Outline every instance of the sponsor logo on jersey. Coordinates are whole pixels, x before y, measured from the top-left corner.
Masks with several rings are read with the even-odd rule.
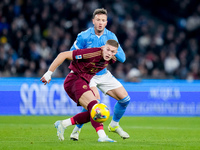
[[[82,59],[82,55],[76,55],[75,58],[78,59]]]

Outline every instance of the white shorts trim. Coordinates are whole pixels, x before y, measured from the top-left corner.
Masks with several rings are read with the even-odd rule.
[[[106,70],[108,71],[105,74],[101,75],[95,75],[90,81],[90,82],[89,86],[92,87],[96,87],[98,88],[105,94],[110,90],[118,88],[122,86],[122,84],[109,72],[111,71]]]

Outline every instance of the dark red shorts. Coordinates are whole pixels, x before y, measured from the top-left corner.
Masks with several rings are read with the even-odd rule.
[[[68,95],[73,101],[77,103],[78,106],[80,106],[79,101],[79,99],[82,95],[84,93],[87,91],[91,90],[89,86],[89,83],[78,75],[73,73],[69,73],[65,79],[64,84],[64,88]]]

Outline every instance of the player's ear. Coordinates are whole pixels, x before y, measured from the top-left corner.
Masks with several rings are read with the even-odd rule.
[[[101,46],[101,50],[103,50],[105,46]]]
[[[93,24],[94,26],[94,19],[92,19]]]
[[[107,26],[108,21],[106,21],[106,25],[104,26]]]

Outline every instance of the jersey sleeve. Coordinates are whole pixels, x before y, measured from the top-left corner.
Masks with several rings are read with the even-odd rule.
[[[82,33],[79,33],[75,41],[70,49],[70,51],[76,50],[79,49],[83,49],[84,45],[84,40],[81,34]]]
[[[121,63],[125,62],[126,58],[125,54],[123,50],[119,44],[119,47],[116,55],[115,55],[118,61],[123,62]],[[112,39],[116,40],[118,43],[118,40],[115,34],[113,33],[112,37],[113,35]]]
[[[93,58],[99,56],[101,56],[102,52],[101,54],[101,49],[99,48],[89,48],[87,49],[78,49],[73,51],[73,60],[78,59],[88,59]]]

